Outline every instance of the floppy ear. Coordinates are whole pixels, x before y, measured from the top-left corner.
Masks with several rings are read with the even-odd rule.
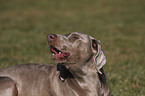
[[[104,54],[101,49],[100,41],[93,38],[92,41],[92,47],[95,52],[96,50],[96,55],[94,57],[94,62],[98,73],[102,74],[103,73],[99,70],[105,65],[106,61],[106,58]]]

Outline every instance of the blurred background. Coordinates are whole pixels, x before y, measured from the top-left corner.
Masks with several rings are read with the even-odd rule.
[[[113,96],[145,96],[145,0],[71,0],[73,1],[65,0],[0,0],[0,68],[2,68],[18,64],[27,63],[29,62],[32,63],[54,64],[51,59],[51,55],[48,49],[47,42],[47,35],[53,33],[60,34],[64,35],[73,32],[79,32],[87,34],[92,36],[97,39],[101,40],[102,49],[107,58],[107,64],[104,66],[108,82],[111,92]]]

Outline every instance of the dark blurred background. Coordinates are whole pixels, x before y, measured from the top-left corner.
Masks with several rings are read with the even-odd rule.
[[[64,35],[73,32],[79,32],[87,34],[92,36],[97,39],[101,40],[102,44],[102,49],[107,58],[107,64],[104,66],[109,86],[113,96],[145,96],[145,33],[145,0],[82,0],[71,0],[73,1],[65,0],[0,0],[0,68],[29,62],[32,63],[36,62],[46,64],[54,64],[51,59],[51,55],[48,49],[47,42],[47,35],[53,33],[60,34]]]

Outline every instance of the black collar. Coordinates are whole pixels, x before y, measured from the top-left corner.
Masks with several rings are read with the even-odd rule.
[[[57,71],[61,72],[60,73],[59,78],[63,83],[65,80],[65,79],[70,78],[74,78],[73,74],[63,65],[61,64],[57,64]]]

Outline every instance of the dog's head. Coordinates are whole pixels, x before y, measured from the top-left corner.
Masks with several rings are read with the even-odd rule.
[[[97,71],[98,70],[105,64],[106,60],[106,59],[102,51],[101,50],[100,41],[95,39],[92,37],[88,35],[76,32],[73,32],[73,33],[66,35],[62,36],[64,35],[52,34],[48,35],[48,43],[50,51],[52,54],[52,60],[53,58],[54,62],[59,63],[69,64],[71,65],[80,63],[80,62],[85,64],[85,62],[87,62],[93,58],[95,62],[91,62],[94,63],[95,63],[97,67]]]

